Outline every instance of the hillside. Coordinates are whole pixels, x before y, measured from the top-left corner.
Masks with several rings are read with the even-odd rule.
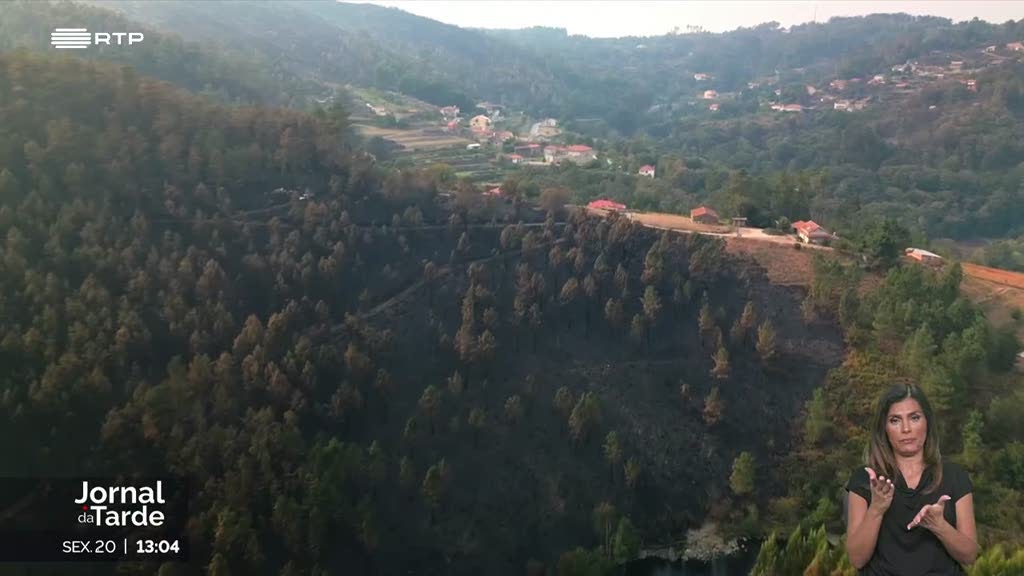
[[[607,222],[578,215],[546,223],[525,211],[526,225],[486,222],[512,215],[499,206],[444,207],[432,184],[415,175],[381,174],[348,152],[332,124],[292,112],[222,108],[152,80],[81,60],[0,55],[1,97],[15,104],[0,112],[9,137],[28,145],[0,147],[0,233],[4,243],[0,332],[6,371],[4,405],[15,416],[3,423],[5,473],[179,473],[196,480],[194,528],[196,563],[255,573],[336,571],[339,566],[455,573],[520,573],[531,559],[552,565],[563,550],[596,544],[590,513],[608,501],[650,541],[700,523],[723,494],[720,481],[738,450],[752,451],[767,469],[789,443],[786,423],[801,409],[792,396],[804,397],[843,356],[838,334],[831,326],[802,327],[797,318],[798,293],[771,285],[758,267],[732,262],[716,239],[664,237],[624,221]],[[751,331],[766,321],[778,330],[772,359],[758,358]],[[308,191],[314,198],[273,198],[274,186]],[[132,147],[115,137],[133,125]],[[619,338],[621,326],[632,326],[634,340]],[[733,331],[748,304],[755,313]],[[617,447],[610,462],[604,457],[609,441]],[[703,302],[710,315],[698,330]]]
[[[0,13],[0,51],[23,49],[34,51],[51,51],[50,34],[54,28],[71,24],[93,30],[127,30],[144,32],[146,40],[130,47],[93,47],[87,50],[76,51],[74,56],[111,62],[132,67],[140,73],[162,79],[228,103],[306,106],[318,91],[315,85],[276,64],[273,57],[262,57],[238,46],[227,48],[183,42],[174,30],[156,30],[108,10],[68,1],[41,1],[13,0],[5,3]]]
[[[523,53],[510,44],[472,30],[466,30],[402,12],[372,5],[331,2],[258,2],[250,1],[212,2],[188,1],[159,3],[97,0],[92,3],[116,10],[156,28],[215,45],[247,46],[300,76],[337,84],[351,83],[375,88],[400,91],[440,106],[455,105],[470,111],[478,100],[487,99],[540,112],[551,112],[575,76],[550,59]]]

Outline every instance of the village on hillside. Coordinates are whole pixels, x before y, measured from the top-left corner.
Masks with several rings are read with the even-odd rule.
[[[928,85],[938,82],[955,80],[972,92],[978,92],[976,75],[985,70],[1011,60],[1024,58],[1024,42],[1013,42],[1000,46],[993,45],[955,52],[936,52],[928,56],[892,66],[869,76],[833,79],[822,85],[805,84],[801,94],[783,94],[779,74],[747,83],[747,90],[763,94],[762,105],[774,112],[797,113],[814,110],[829,110],[852,112],[864,110],[871,106],[896,101],[919,92]],[[693,78],[700,88],[691,104],[703,103],[709,112],[719,112],[724,104],[739,99],[739,92],[720,92],[714,88],[714,76],[704,72],[693,73]]]
[[[527,114],[490,101],[479,102],[469,111],[454,105],[436,106],[399,93],[345,86],[351,101],[356,103],[351,117],[354,127],[371,142],[370,152],[401,165],[424,166],[449,165],[457,178],[463,178],[481,186],[482,194],[493,197],[504,197],[501,184],[511,174],[524,169],[546,169],[564,165],[653,179],[658,178],[658,167],[649,163],[638,168],[611,152],[600,157],[592,140],[565,129],[561,118],[531,118]],[[988,68],[1024,58],[1024,42],[1013,42],[997,46],[982,46],[968,50],[937,52],[861,77],[827,79],[817,84],[782,84],[783,74],[753,79],[745,84],[758,103],[758,114],[852,113],[901,101],[935,83],[959,83],[968,93],[979,91],[978,75]],[[724,114],[741,93],[720,91],[713,73],[698,71],[687,75],[699,89],[696,99],[688,104],[705,106],[709,114]],[[784,231],[809,244],[827,243],[832,234],[812,221],[795,223],[793,229]],[[719,225],[718,214],[708,207],[704,213],[691,214],[694,223]],[[729,222],[742,233],[757,235],[742,222]],[[787,75],[801,75],[798,68]]]

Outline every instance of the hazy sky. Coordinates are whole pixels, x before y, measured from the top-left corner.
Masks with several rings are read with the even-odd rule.
[[[732,0],[708,1],[530,1],[485,0],[479,1],[402,0],[370,2],[383,6],[392,6],[422,16],[463,27],[490,28],[521,28],[533,26],[565,27],[569,33],[600,37],[660,35],[677,26],[684,33],[687,25],[698,25],[709,31],[718,32],[756,25],[775,20],[785,27],[815,20],[825,21],[832,17],[902,12],[945,17],[955,21],[969,20],[975,17],[997,23],[1024,18],[1024,1],[1003,0],[917,1],[847,1],[843,0],[805,1],[764,1]]]

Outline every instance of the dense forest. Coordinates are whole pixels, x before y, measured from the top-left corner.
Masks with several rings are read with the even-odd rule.
[[[598,575],[616,573],[642,550],[676,543],[695,527],[714,527],[718,537],[765,539],[754,574],[854,574],[835,535],[843,533],[842,486],[860,462],[873,398],[892,381],[917,381],[928,391],[941,419],[942,455],[967,467],[974,483],[982,554],[971,574],[1018,575],[1024,562],[1024,398],[1014,366],[1017,325],[995,326],[961,292],[958,265],[936,272],[898,262],[902,245],[939,234],[968,236],[972,226],[1018,235],[1020,66],[992,70],[975,95],[950,84],[920,95],[918,105],[856,115],[825,113],[758,124],[727,117],[716,124],[684,119],[666,135],[591,141],[624,164],[657,163],[660,178],[642,179],[592,166],[521,172],[504,183],[509,200],[491,198],[443,168],[385,167],[361,149],[342,105],[309,108],[308,96],[345,77],[346,50],[376,37],[371,32],[315,58],[293,39],[372,27],[381,13],[412,26],[423,19],[375,7],[333,8],[326,4],[182,4],[205,15],[194,34],[208,34],[236,8],[257,24],[275,21],[292,31],[236,51],[201,47],[148,31],[146,53],[36,54],[46,36],[26,23],[68,9],[92,26],[132,26],[105,11],[71,4],[17,3],[0,16],[0,123],[0,399],[9,416],[0,426],[3,475],[182,475],[192,480],[190,565],[124,565],[119,573],[172,575],[393,573]],[[822,215],[844,225],[840,257],[818,257],[811,289],[774,285],[757,262],[728,251],[720,238],[656,232],[621,217],[596,218],[564,204],[600,195],[667,210],[707,201],[763,225]],[[752,66],[826,64],[834,56],[890,58],[884,34],[906,33],[899,57],[1013,36],[1016,27],[896,17],[866,24],[859,19],[780,32],[774,25],[728,35],[675,35],[664,43],[729,42],[761,33],[778,46]],[[479,46],[500,50],[534,34],[567,48],[590,42],[549,31],[486,33],[449,28],[427,39],[405,31],[393,54],[470,34],[492,39]],[[883,29],[869,47],[845,46],[838,38],[870,24]],[[1014,240],[992,246],[992,257],[1019,258]],[[440,74],[432,78],[464,95],[483,95]],[[162,26],[190,15],[161,3]],[[914,111],[931,102],[944,105],[926,118]],[[25,566],[10,573],[45,574],[52,568]],[[587,58],[566,55],[564,67]]]
[[[0,152],[4,361],[5,469],[23,474],[179,473],[195,480],[192,532],[200,561],[213,572],[319,573],[345,566],[390,572],[412,566],[450,573],[520,573],[530,561],[553,566],[564,549],[610,545],[613,532],[630,543],[680,531],[704,518],[708,506],[722,497],[721,477],[741,447],[767,465],[785,451],[789,436],[774,423],[797,415],[791,394],[805,395],[842,356],[838,332],[824,324],[808,331],[797,318],[798,293],[771,285],[752,263],[730,263],[719,240],[656,234],[628,222],[534,213],[530,207],[482,204],[473,190],[460,190],[447,208],[428,174],[382,172],[344,142],[345,118],[337,109],[310,116],[283,110],[221,107],[122,68],[20,54],[2,56],[0,71],[5,132]],[[274,186],[295,190],[275,200]],[[593,531],[595,512],[605,523]]]

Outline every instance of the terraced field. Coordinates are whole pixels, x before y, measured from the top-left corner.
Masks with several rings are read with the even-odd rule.
[[[395,142],[411,150],[433,150],[457,146],[463,147],[472,142],[462,137],[445,132],[440,129],[431,127],[408,129],[400,129],[384,128],[362,124],[353,124],[359,133],[368,138],[379,137]]]

